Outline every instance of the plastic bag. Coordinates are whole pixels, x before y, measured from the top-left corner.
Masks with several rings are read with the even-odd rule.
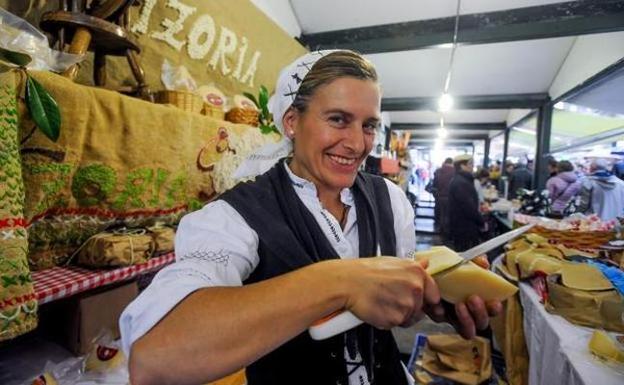
[[[47,70],[57,72],[62,72],[70,66],[83,60],[84,56],[66,53],[51,49],[46,36],[26,21],[0,7],[0,47],[12,51],[23,53],[30,56],[33,60],[25,67],[35,70]]]
[[[197,89],[197,84],[185,66],[174,67],[168,60],[164,59],[161,72],[161,80],[166,89],[172,91],[187,91],[192,92]]]

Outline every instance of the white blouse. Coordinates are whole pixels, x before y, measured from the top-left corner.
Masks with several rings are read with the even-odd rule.
[[[198,289],[215,286],[241,286],[260,262],[257,250],[259,242],[257,233],[248,225],[240,214],[226,202],[218,200],[208,204],[198,211],[190,213],[183,217],[179,225],[175,241],[176,262],[160,271],[149,286],[122,312],[119,323],[124,351],[128,355],[133,342],[145,334],[177,304]],[[344,259],[358,258],[359,244],[356,209],[349,209],[344,231],[334,216],[320,204],[314,184],[293,174],[286,164],[286,169],[292,181],[296,194],[312,214],[340,257]],[[394,217],[394,230],[396,238],[396,256],[405,258],[414,250],[416,245],[413,209],[402,190],[392,183],[386,180]],[[348,378],[351,385],[368,384],[364,367],[360,367]],[[353,208],[354,199],[350,189],[346,188],[341,191],[341,202]]]

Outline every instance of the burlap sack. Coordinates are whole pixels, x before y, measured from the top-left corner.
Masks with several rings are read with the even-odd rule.
[[[221,192],[235,184],[232,175],[239,163],[256,148],[278,138],[271,135],[262,135],[258,128],[234,124],[183,111],[174,107],[154,104],[102,89],[78,85],[58,75],[34,71],[33,74],[53,96],[60,106],[62,122],[60,136],[54,143],[34,128],[23,105],[21,110],[22,162],[26,198],[24,211],[29,227],[29,261],[33,269],[41,269],[64,263],[75,250],[90,237],[118,222],[123,222],[128,227],[146,227],[158,222],[168,225],[176,224],[184,213],[198,208]]]
[[[37,304],[30,272],[27,261],[28,246],[26,224],[23,211],[24,197],[24,189],[18,142],[18,118],[16,96],[15,78],[12,74],[0,72],[0,341],[7,340],[34,329],[37,324]]]
[[[479,337],[467,341],[458,335],[452,335],[442,334],[440,335],[429,335],[423,358],[423,368],[431,373],[457,382],[463,384],[472,385],[476,385],[491,377],[492,373],[490,342],[486,339]]]
[[[570,322],[584,326],[618,332],[624,332],[624,299],[620,296],[616,290],[610,290],[592,291],[569,288],[559,283],[560,279],[560,275],[554,275],[547,278],[548,292],[548,298],[544,308],[549,312],[560,315]]]
[[[96,268],[129,266],[144,263],[151,257],[154,251],[154,241],[151,235],[145,229],[131,230],[119,231],[114,233],[106,232],[97,234],[91,237],[79,250],[77,254],[77,263],[83,266]]]

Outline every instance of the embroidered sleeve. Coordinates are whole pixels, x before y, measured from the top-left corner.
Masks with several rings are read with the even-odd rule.
[[[175,247],[176,251],[176,262],[158,273],[148,288],[125,309],[119,321],[123,348],[128,354],[132,343],[149,331],[153,326],[181,301],[196,290],[213,286],[240,286],[258,264],[258,256],[257,252],[258,240],[257,235],[234,209],[225,202],[215,201],[196,212],[189,214],[182,219],[176,233]]]

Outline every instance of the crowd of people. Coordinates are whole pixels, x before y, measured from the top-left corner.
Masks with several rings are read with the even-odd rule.
[[[485,230],[486,222],[481,212],[481,206],[485,199],[484,190],[491,185],[504,192],[504,175],[508,181],[507,198],[511,200],[516,199],[522,191],[534,189],[532,163],[522,158],[515,163],[507,162],[502,173],[501,162],[495,162],[487,169],[479,167],[474,173],[473,158],[469,155],[461,155],[454,158],[447,158],[439,168],[434,171],[431,191],[435,200],[435,216],[436,228],[445,240],[452,244],[457,251],[465,250],[479,243],[480,236]],[[547,165],[549,176],[546,186],[551,204],[550,213],[551,217],[560,218],[574,213],[595,214],[605,221],[624,215],[624,182],[621,178],[624,173],[618,173],[619,162],[612,166],[607,159],[593,159],[586,170],[578,164],[577,168],[571,161],[549,158]]]

